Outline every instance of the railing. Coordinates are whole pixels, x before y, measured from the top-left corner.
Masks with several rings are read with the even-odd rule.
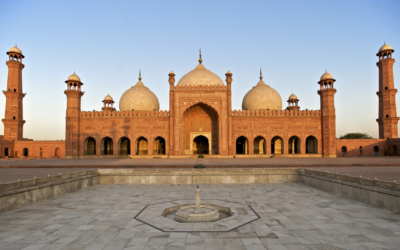
[[[232,111],[232,116],[261,116],[265,117],[272,116],[312,116],[317,117],[321,116],[321,111],[319,110],[299,110],[295,111],[283,110],[236,110]]]
[[[169,111],[139,111],[132,110],[128,111],[81,111],[80,116],[80,117],[84,118],[89,117],[106,117],[104,118],[111,117],[169,117]]]

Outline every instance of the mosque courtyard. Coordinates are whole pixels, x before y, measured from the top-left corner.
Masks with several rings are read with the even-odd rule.
[[[308,249],[399,249],[400,239],[400,214],[334,195],[297,183],[280,184],[205,184],[200,186],[202,200],[217,200],[222,203],[231,202],[247,206],[251,209],[236,210],[239,215],[245,215],[251,210],[257,215],[255,220],[248,222],[244,221],[238,228],[224,230],[221,222],[219,227],[210,223],[190,224],[179,232],[167,232],[159,229],[161,224],[165,229],[177,222],[161,222],[161,214],[145,213],[146,206],[166,202],[182,200],[195,200],[196,185],[115,185],[97,185],[50,199],[9,211],[0,214],[0,249],[23,249],[27,250],[42,249],[132,249],[223,249],[230,250],[263,249],[277,250]],[[222,228],[221,232],[211,232],[216,228]],[[152,224],[144,222],[152,220]]]

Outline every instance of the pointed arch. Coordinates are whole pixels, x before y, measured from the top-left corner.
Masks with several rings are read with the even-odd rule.
[[[148,153],[148,141],[145,137],[141,136],[136,141],[136,154],[139,155],[147,155]]]
[[[153,146],[153,154],[156,155],[165,155],[166,150],[165,149],[166,143],[164,138],[160,136],[159,136],[155,138]]]
[[[101,142],[101,154],[104,155],[113,155],[113,140],[109,137],[107,136],[103,138]]]
[[[23,151],[23,156],[27,157],[29,154],[28,148],[24,148]]]
[[[300,154],[301,152],[301,143],[300,138],[296,136],[291,136],[288,143],[289,152],[287,153],[292,154]]]
[[[248,140],[245,136],[241,136],[236,139],[236,154],[249,154],[249,145]]]
[[[262,136],[258,136],[254,139],[253,148],[254,154],[266,154],[266,141],[264,137]]]
[[[183,152],[187,154],[193,154],[193,140],[197,134],[204,132],[210,135],[202,135],[207,137],[210,149],[208,151],[209,154],[218,154],[219,148],[219,130],[220,124],[218,111],[213,107],[209,105],[202,102],[198,102],[185,109],[182,116],[183,119],[182,124]]]
[[[283,140],[280,136],[276,136],[272,138],[271,143],[271,154],[284,154],[284,147]]]
[[[125,137],[121,137],[118,142],[118,152],[119,150],[118,154],[121,155],[130,155],[131,151],[131,143],[130,139],[124,136]]]
[[[308,136],[306,139],[306,154],[318,154],[318,140],[313,136]]]
[[[96,141],[93,137],[89,137],[84,140],[84,155],[96,155]]]

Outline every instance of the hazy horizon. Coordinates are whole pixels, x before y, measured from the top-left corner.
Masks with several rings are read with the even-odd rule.
[[[66,79],[75,71],[83,83],[82,111],[101,110],[103,98],[109,93],[113,98],[117,109],[120,96],[138,81],[138,72],[141,68],[143,83],[156,94],[160,103],[160,110],[169,110],[169,93],[168,74],[172,69],[176,75],[176,82],[198,64],[198,54],[201,47],[203,64],[225,82],[225,73],[229,70],[233,73],[232,94],[232,109],[240,110],[244,95],[259,82],[259,69],[263,69],[263,80],[281,95],[284,110],[287,106],[287,99],[293,93],[298,96],[301,109],[316,110],[320,109],[317,81],[326,69],[335,78],[336,133],[337,137],[349,132],[362,132],[378,138],[378,96],[378,71],[376,54],[385,41],[395,50],[392,58],[397,59],[396,50],[400,49],[399,18],[400,1],[287,1],[283,2],[257,1],[246,2],[242,1],[77,1],[0,1],[1,35],[0,50],[4,64],[0,68],[0,85],[2,90],[6,90],[8,69],[5,63],[8,59],[6,52],[17,43],[24,55],[23,92],[27,94],[23,100],[24,110],[24,137],[39,140],[50,140],[65,139]],[[6,96],[0,94],[0,116],[4,118]],[[400,67],[397,61],[393,66],[396,89],[399,83],[395,80],[400,76]],[[4,125],[0,122],[0,134],[4,133]],[[399,110],[400,98],[397,93],[396,102]]]

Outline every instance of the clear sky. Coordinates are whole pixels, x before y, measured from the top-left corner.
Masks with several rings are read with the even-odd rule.
[[[335,99],[337,120],[337,136],[350,132],[365,132],[378,138],[378,126],[375,120],[378,115],[378,71],[376,54],[385,41],[395,50],[394,58],[400,57],[400,1],[367,1],[265,1],[219,1],[149,1],[87,1],[58,0],[54,1],[24,0],[16,1],[0,0],[0,57],[4,62],[0,68],[0,87],[5,91],[7,82],[6,52],[17,43],[24,55],[23,86],[26,96],[24,100],[24,137],[40,140],[47,139],[65,139],[66,86],[65,81],[75,70],[83,82],[82,111],[101,110],[103,98],[109,93],[114,99],[117,108],[121,94],[137,82],[139,67],[142,71],[143,83],[157,95],[162,110],[168,110],[169,87],[167,74],[171,69],[175,72],[177,81],[198,64],[198,49],[202,49],[204,65],[224,80],[224,75],[229,69],[233,74],[232,93],[233,109],[241,109],[242,97],[258,82],[259,68],[263,69],[264,81],[279,92],[286,108],[288,96],[293,92],[298,96],[301,109],[319,109],[318,80],[326,69],[335,77],[337,93]],[[399,89],[400,77],[400,66],[398,61],[394,66],[395,86]],[[4,118],[5,96],[0,94],[0,116]],[[400,93],[396,99],[400,110]],[[0,135],[5,130],[0,122]]]

